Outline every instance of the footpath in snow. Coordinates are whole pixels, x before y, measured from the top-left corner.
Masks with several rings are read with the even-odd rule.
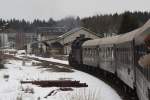
[[[36,66],[34,65],[33,67],[33,63],[40,63],[37,61],[32,60],[26,61],[26,62],[24,66],[22,66],[22,61],[20,60],[15,60],[11,59],[13,60],[7,60],[5,67],[8,69],[0,69],[0,84],[1,82],[0,89],[0,100],[121,100],[121,99],[115,91],[109,86],[103,82],[96,78],[86,73],[71,69],[73,71],[63,71],[53,70],[56,68],[52,67],[47,67],[40,65]],[[36,85],[30,84],[21,84],[20,81],[24,81],[51,80],[64,80],[62,79],[76,80],[80,81],[80,82],[88,84],[88,87],[76,88],[72,88],[72,91],[60,91],[60,87],[41,87]],[[56,62],[65,64],[69,64],[68,63],[67,61],[58,60],[53,58],[46,58],[38,57],[39,59]],[[52,95],[48,96],[47,96],[50,92],[51,94]],[[64,66],[56,66],[61,68]]]

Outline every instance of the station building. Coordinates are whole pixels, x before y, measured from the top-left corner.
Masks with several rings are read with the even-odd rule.
[[[85,28],[81,27],[77,28],[75,28],[67,32],[60,36],[59,37],[57,40],[59,42],[65,47],[63,47],[64,53],[64,54],[68,55],[70,52],[71,48],[71,44],[77,37],[84,36],[86,38],[97,39],[101,37],[102,36],[100,36],[93,32]]]
[[[49,54],[55,54],[53,53],[59,54],[63,54],[68,55],[70,53],[71,47],[72,42],[78,37],[83,36],[86,38],[97,39],[102,37],[93,32],[85,28],[81,27],[72,29],[73,30],[68,31],[63,28],[59,27],[57,29],[57,27],[55,28],[42,28],[38,29],[37,34],[38,38],[37,40],[42,42],[37,42],[37,46],[33,51],[32,46],[29,45],[28,48],[29,48],[28,51],[32,51],[37,52],[36,54],[46,55]],[[35,42],[34,45],[36,44]]]

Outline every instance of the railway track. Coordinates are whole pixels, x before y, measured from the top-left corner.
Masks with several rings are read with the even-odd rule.
[[[138,100],[137,94],[136,94],[135,90],[132,90],[127,86],[118,78],[117,78],[113,75],[111,75],[106,72],[102,70],[98,69],[91,71],[91,69],[87,70],[84,69],[86,69],[84,65],[84,67],[82,66],[83,67],[78,67],[74,69],[79,70],[87,73],[93,76],[98,78],[99,79],[103,81],[110,86],[115,90],[117,91],[117,92],[123,100]],[[61,64],[56,62],[47,61],[38,59],[39,58],[33,58],[29,57],[29,59],[31,59],[42,62],[46,62],[46,63],[59,65],[69,68],[73,68],[70,66],[65,64]],[[127,91],[124,90],[126,89]],[[95,72],[96,70],[96,74]]]
[[[138,100],[137,94],[136,94],[135,90],[132,90],[121,81],[113,75],[109,74],[106,72],[102,70],[98,69],[93,70],[92,68],[91,70],[89,66],[88,71],[86,67],[85,69],[86,66],[81,66],[83,67],[78,67],[74,68],[74,69],[82,71],[87,73],[93,76],[98,78],[99,79],[103,81],[110,86],[115,90],[116,90],[116,91],[122,99],[123,100]],[[55,65],[64,66],[65,68],[72,69],[72,67],[68,65],[55,62],[43,60],[37,58],[31,57],[26,57],[24,58],[34,60],[48,64],[51,64]],[[11,58],[19,60],[23,60],[23,59],[16,57],[15,57],[11,55],[5,55],[5,59]],[[127,90],[129,91],[125,91],[125,87]]]
[[[94,70],[89,67],[88,70],[84,70],[88,68],[84,68],[87,66],[81,66],[83,67],[78,67],[74,69],[79,70],[87,73],[93,76],[98,78],[99,79],[103,81],[114,89],[122,99],[123,100],[139,100],[135,90],[133,90],[130,88],[125,84],[118,78],[116,76],[105,71],[100,69],[94,69]]]
[[[45,63],[50,64],[62,66],[68,68],[72,68],[70,66],[65,64],[54,62],[50,61],[42,60],[38,58],[30,57],[25,57],[26,59],[30,59],[34,60]]]

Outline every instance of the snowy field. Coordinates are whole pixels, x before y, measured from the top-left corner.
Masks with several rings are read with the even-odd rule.
[[[79,71],[73,70],[73,72],[60,72],[48,70],[51,68],[46,68],[42,66],[32,66],[32,62],[38,62],[33,60],[26,62],[25,66],[22,66],[22,61],[18,60],[8,60],[5,65],[6,69],[0,69],[0,100],[121,100],[121,99],[118,95],[113,89],[103,82],[96,78],[88,74]],[[73,88],[73,91],[61,91],[60,92],[59,87],[50,87],[44,88],[36,85],[30,84],[21,84],[20,81],[35,80],[59,80],[62,79],[66,79],[77,80],[83,83],[87,83],[89,87],[79,88]],[[51,58],[39,58],[44,60],[51,61],[68,64],[68,62],[67,61],[63,61]],[[52,90],[54,92],[51,96],[47,96]],[[64,66],[60,66],[58,67],[62,67]]]

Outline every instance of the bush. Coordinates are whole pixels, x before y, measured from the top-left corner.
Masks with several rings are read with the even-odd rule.
[[[0,63],[0,69],[3,69],[4,67],[4,65]]]

